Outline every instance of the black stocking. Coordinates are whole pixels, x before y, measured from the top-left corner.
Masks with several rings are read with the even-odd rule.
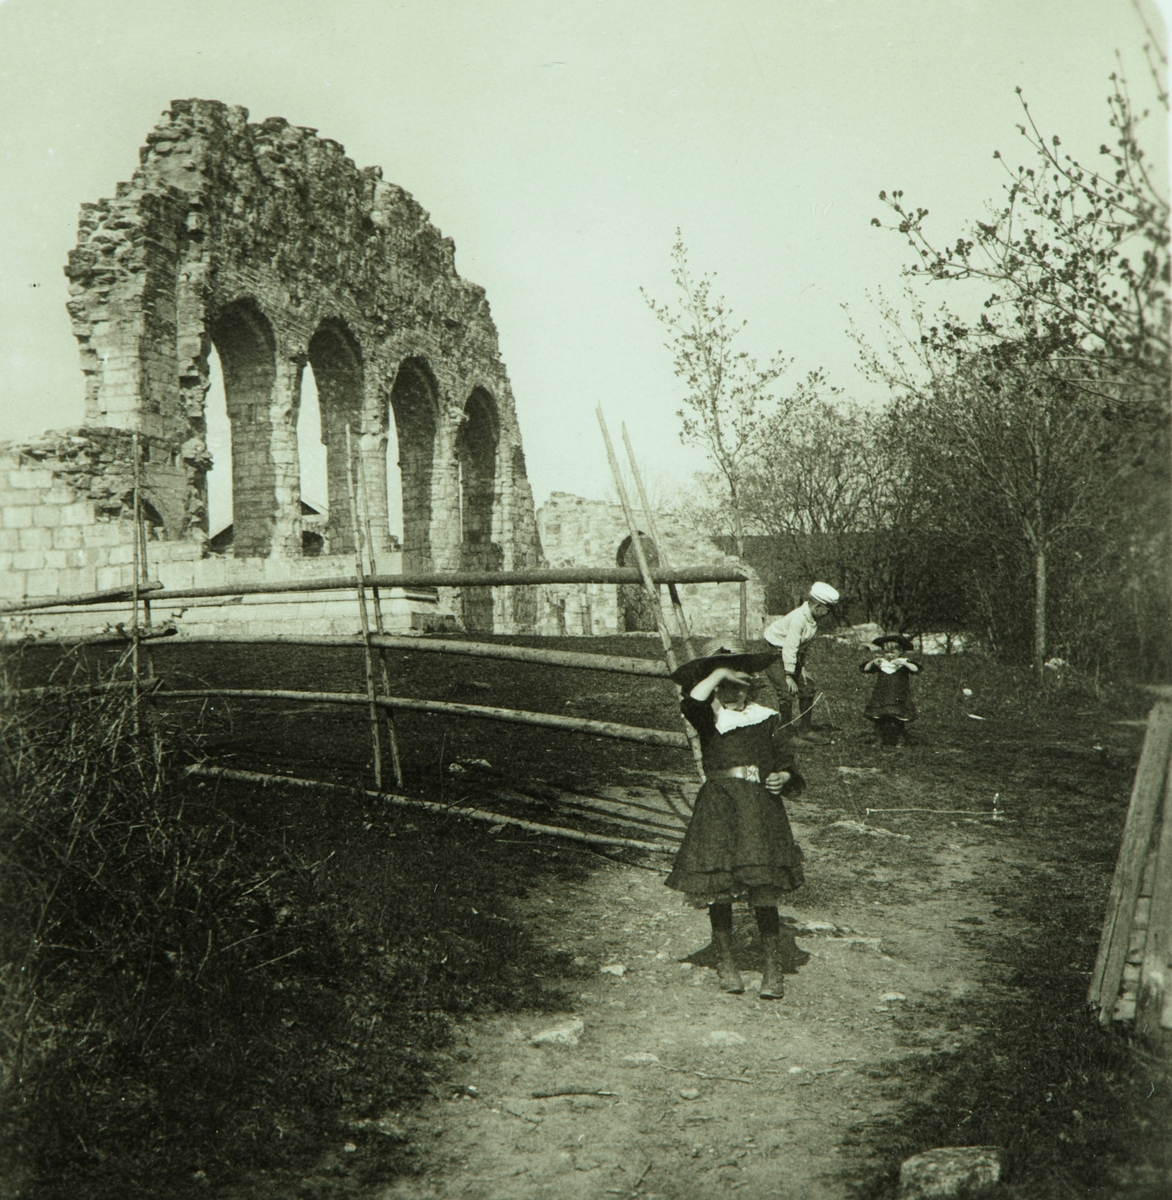
[[[759,931],[762,936],[778,935],[780,928],[779,915],[776,907],[763,906],[754,908],[754,913]]]
[[[713,932],[731,932],[733,927],[731,903],[714,903],[709,906],[710,921]]]

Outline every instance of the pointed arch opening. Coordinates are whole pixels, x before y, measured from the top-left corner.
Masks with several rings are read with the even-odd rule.
[[[425,360],[411,357],[400,364],[390,396],[390,419],[395,431],[393,446],[397,456],[393,464],[388,458],[388,475],[392,476],[397,465],[401,518],[402,561],[404,570],[425,569],[432,565],[431,541],[432,493],[439,389]]]
[[[458,429],[455,444],[458,480],[460,545],[459,566],[462,570],[494,571],[500,569],[503,556],[500,547],[492,541],[499,435],[499,417],[494,399],[484,388],[476,388],[465,405],[464,418]],[[465,588],[463,596],[463,619],[467,629],[490,632],[493,628],[493,603],[492,588]]]
[[[643,584],[618,584],[618,623],[620,632],[656,632],[658,628],[658,605],[647,593]],[[638,567],[638,560],[632,539],[629,535],[619,546],[616,557],[616,564],[621,567]],[[640,531],[638,535],[648,566],[654,568],[660,564],[656,545],[649,536]]]
[[[204,436],[211,464],[205,474],[207,530],[212,550],[222,552],[231,544],[233,515],[232,472],[232,429],[226,405],[222,367],[218,353],[213,344],[207,351],[207,387],[203,401]]]
[[[354,542],[350,516],[346,430],[349,425],[355,457],[359,452],[360,426],[364,388],[364,371],[360,347],[343,322],[331,319],[322,322],[309,343],[308,358],[320,414],[320,438],[325,447],[326,506],[328,513],[327,535],[331,554],[353,552]]]
[[[320,399],[313,368],[308,363],[301,373],[296,429],[301,525],[301,552],[303,556],[320,556],[326,549],[325,539],[330,511],[328,477],[327,451],[322,425]]]
[[[272,450],[272,401],[276,379],[275,340],[270,323],[253,301],[240,300],[219,311],[207,330],[221,367],[225,408],[230,429],[231,461],[231,544],[235,557],[266,556],[271,552],[277,512],[276,473]]]

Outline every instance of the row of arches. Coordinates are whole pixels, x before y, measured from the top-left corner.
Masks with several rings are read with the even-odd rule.
[[[205,435],[214,465],[206,475],[208,527],[213,549],[244,557],[271,553],[280,506],[300,499],[301,554],[347,553],[353,550],[345,431],[349,425],[356,455],[360,430],[366,429],[363,458],[370,516],[378,550],[402,548],[404,567],[433,566],[433,521],[438,514],[458,524],[458,566],[469,569],[499,569],[502,554],[493,539],[494,502],[498,492],[500,427],[495,399],[480,386],[468,396],[454,439],[445,440],[445,460],[437,462],[440,433],[439,389],[427,361],[408,357],[399,366],[388,393],[367,375],[360,346],[342,320],[324,319],[309,341],[304,361],[293,362],[282,379],[272,327],[256,305],[242,300],[223,309],[208,326],[208,386],[204,401]],[[288,406],[273,402],[280,387],[288,390]],[[372,408],[380,415],[372,438],[370,417]]]

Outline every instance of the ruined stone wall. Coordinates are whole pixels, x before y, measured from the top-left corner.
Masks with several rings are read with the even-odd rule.
[[[550,567],[635,565],[629,553],[631,541],[622,506],[554,492],[547,503],[537,510],[537,524],[545,557]],[[633,597],[626,597],[622,585],[560,585],[545,587],[538,632],[549,634],[604,634],[629,632],[648,627]],[[728,565],[743,569],[750,576],[748,637],[760,639],[764,625],[764,589],[757,575],[742,560],[727,554],[671,513],[656,513],[656,525],[663,544],[655,547],[646,531],[642,531],[648,556],[679,566]],[[740,601],[738,584],[684,584],[678,588],[691,629],[698,635],[737,634],[740,622]],[[666,589],[662,589],[662,605],[669,629],[674,630]]]
[[[108,524],[125,490],[124,452],[129,431],[139,431],[144,449],[144,492],[158,517],[158,573],[168,587],[185,585],[178,564],[207,558],[205,398],[210,348],[219,355],[233,438],[233,558],[262,578],[266,559],[289,562],[287,578],[308,567],[303,552],[296,430],[304,369],[311,364],[318,390],[327,463],[330,554],[313,560],[313,574],[352,570],[346,447],[346,426],[362,458],[380,570],[455,569],[463,564],[502,569],[538,565],[540,553],[513,398],[484,291],[456,274],[453,242],[440,234],[416,200],[373,168],[359,170],[336,142],[276,118],[250,124],[246,109],[209,101],[174,101],[140,150],[140,168],[110,199],[82,206],[77,247],[69,255],[70,311],[86,381],[84,426],[71,435],[80,449],[47,452],[54,484],[43,489],[30,447],[8,448],[8,491],[54,491],[82,458],[93,469],[69,502],[93,506],[94,525]],[[0,571],[0,588],[5,597],[65,594],[83,579],[53,572],[127,565],[87,560],[60,567],[56,545],[30,533],[18,549],[55,553],[42,564]],[[537,602],[532,592],[502,589],[500,595],[470,597],[470,624],[504,631],[533,628]],[[385,463],[392,420],[397,436],[403,496],[401,549],[388,534]],[[5,504],[5,544],[20,538],[23,503]]]

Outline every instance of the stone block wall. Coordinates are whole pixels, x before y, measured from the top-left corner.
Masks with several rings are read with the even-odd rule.
[[[0,447],[0,600],[47,599],[130,587],[134,577],[133,467],[131,434],[122,430],[80,429],[31,442]],[[353,575],[353,554],[322,555],[312,558],[240,558],[210,553],[201,541],[175,537],[153,504],[183,473],[166,451],[166,440],[141,437],[140,494],[145,515],[147,576],[168,588],[225,587]],[[358,633],[360,622],[355,593],[349,589],[340,592],[290,593],[165,602],[153,606],[153,621],[174,623],[183,632]],[[91,634],[130,621],[131,604],[120,602],[0,617],[0,639]],[[393,590],[383,601],[386,626],[395,631],[459,628],[460,620],[451,589]],[[392,574],[402,569],[401,555],[392,552],[381,560],[379,569]]]
[[[536,513],[539,536],[549,567],[633,565],[628,527],[621,506],[556,492]],[[631,632],[631,617],[639,613],[617,585],[560,585],[543,588],[538,630],[541,634],[609,634]],[[641,530],[647,556],[678,566],[726,565],[743,569],[749,576],[748,634],[751,639],[760,638],[764,627],[764,589],[756,573],[741,560],[724,552],[671,513],[657,513],[655,522],[663,544],[655,547],[647,531]],[[735,583],[682,585],[678,588],[689,625],[698,636],[736,635],[740,624],[740,587]],[[662,610],[670,630],[674,630],[666,588],[661,591]],[[645,629],[648,623],[640,620],[637,627]]]

